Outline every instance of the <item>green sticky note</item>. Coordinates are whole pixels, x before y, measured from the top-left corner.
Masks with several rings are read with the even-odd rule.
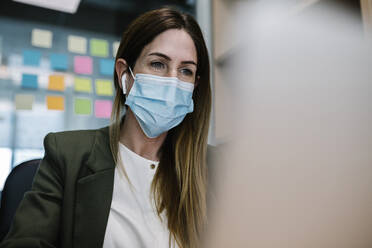
[[[112,96],[113,94],[113,92],[112,81],[108,80],[98,79],[96,81],[96,94],[99,95],[108,96]]]
[[[91,93],[92,91],[92,83],[90,78],[79,77],[75,77],[74,80],[74,87],[75,91],[82,92]]]
[[[75,114],[86,115],[90,115],[92,111],[91,112],[92,106],[92,104],[90,99],[82,98],[75,98],[75,102],[74,106]]]
[[[108,57],[109,49],[109,45],[107,41],[106,40],[98,39],[91,39],[90,42],[90,52],[92,56],[107,57]]]

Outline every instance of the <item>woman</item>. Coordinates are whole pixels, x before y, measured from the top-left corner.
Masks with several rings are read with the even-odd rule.
[[[97,130],[72,131],[48,134],[44,140],[45,156],[41,163],[31,191],[26,193],[14,219],[11,229],[1,247],[165,247],[173,246],[184,247],[197,247],[206,221],[206,152],[211,100],[208,53],[200,28],[192,17],[167,8],[146,12],[130,24],[124,34],[117,53],[114,76],[116,94],[112,116],[112,124],[108,127]],[[125,105],[126,114],[121,116]]]

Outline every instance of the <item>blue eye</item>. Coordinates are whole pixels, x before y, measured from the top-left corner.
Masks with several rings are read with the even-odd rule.
[[[164,67],[165,67],[163,63],[159,62],[151,62],[151,66],[155,69],[160,70],[160,69],[164,69]]]
[[[183,75],[188,76],[192,76],[193,74],[193,72],[189,69],[182,69],[181,72]]]

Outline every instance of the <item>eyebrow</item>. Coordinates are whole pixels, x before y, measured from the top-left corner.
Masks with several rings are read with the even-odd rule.
[[[157,52],[153,52],[153,53],[148,54],[148,56],[153,55],[161,57],[169,61],[171,61],[171,58],[166,55],[162,53]],[[198,65],[193,61],[189,60],[191,61],[182,61],[181,64],[192,64],[196,66]]]

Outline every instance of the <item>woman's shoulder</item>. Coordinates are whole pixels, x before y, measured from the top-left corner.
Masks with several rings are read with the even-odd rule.
[[[100,136],[107,134],[108,136],[108,127],[103,127],[105,128],[95,129],[74,130],[73,130],[58,132],[48,133],[47,137],[48,136],[55,136],[56,139],[60,142],[75,144],[77,143],[81,144],[82,143],[89,143],[94,142],[94,141],[97,137],[95,136],[100,135],[102,135]]]
[[[48,133],[44,140],[44,145],[46,149],[51,144],[60,152],[66,153],[87,152],[91,151],[93,147],[97,144],[103,143],[107,143],[109,139],[108,126],[103,128],[97,129],[75,130],[58,132]]]

